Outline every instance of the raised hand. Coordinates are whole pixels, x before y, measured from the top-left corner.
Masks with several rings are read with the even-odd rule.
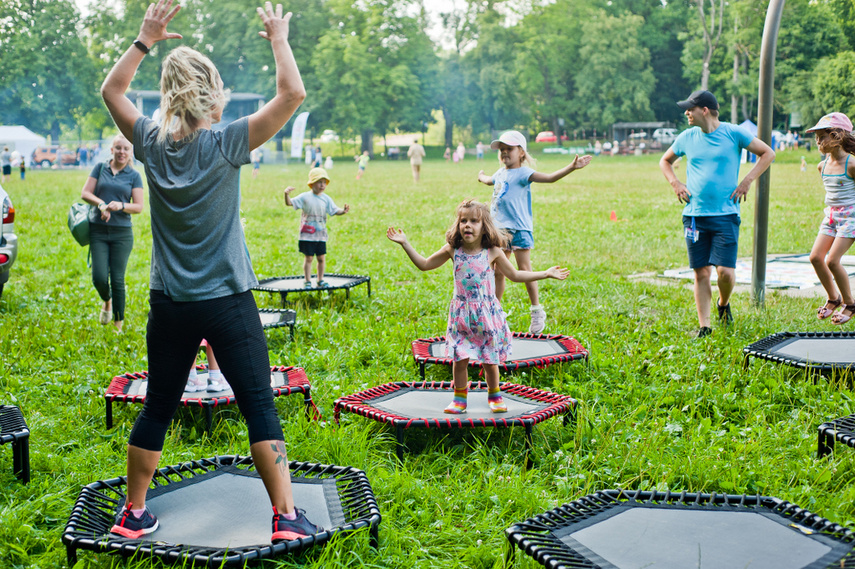
[[[181,39],[183,35],[176,33],[171,33],[167,31],[167,25],[181,8],[179,4],[172,8],[173,0],[160,0],[155,4],[150,4],[146,12],[138,37],[140,41],[149,47],[153,46],[156,42],[168,39]]]
[[[389,227],[387,230],[387,238],[394,242],[398,243],[402,245],[407,242],[407,239],[403,231],[404,230],[393,228],[395,227]]]
[[[293,186],[289,186],[284,190],[284,194],[286,195],[290,195],[295,189]]]
[[[559,266],[554,266],[546,270],[547,277],[559,280],[565,280],[569,274],[569,269],[564,269]]]
[[[343,214],[347,214],[350,210],[350,208],[349,204],[345,204],[343,210]]]
[[[593,157],[589,155],[584,155],[580,157],[577,153],[571,165],[574,170],[582,169],[590,163]]]
[[[289,24],[292,14],[290,11],[283,16],[283,9],[281,4],[277,4],[274,12],[271,2],[265,2],[264,8],[258,7],[257,12],[266,30],[258,32],[260,36],[270,41],[277,39],[283,39],[287,42],[289,34]]]

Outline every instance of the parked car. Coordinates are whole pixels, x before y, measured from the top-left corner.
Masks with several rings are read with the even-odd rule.
[[[7,193],[0,186],[0,215],[2,215],[2,224],[0,224],[0,296],[2,296],[3,289],[9,278],[10,270],[17,256],[18,241],[14,229],[15,210]]]
[[[553,131],[543,131],[536,134],[535,142],[557,142],[557,137]]]
[[[678,132],[676,128],[659,128],[653,131],[653,139],[663,144],[668,144],[672,143],[677,138]]]
[[[71,150],[63,148],[58,145],[49,145],[51,146],[38,147],[34,150],[31,157],[33,166],[34,164],[43,168],[49,168],[55,165],[68,166],[78,164],[77,153]]]

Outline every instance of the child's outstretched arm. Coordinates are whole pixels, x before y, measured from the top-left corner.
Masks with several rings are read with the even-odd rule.
[[[592,158],[590,155],[582,155],[584,156],[575,155],[573,162],[561,169],[549,174],[538,172],[534,172],[530,177],[530,182],[543,183],[554,183],[572,172],[583,168],[591,162]]]
[[[284,197],[285,205],[288,207],[292,207],[292,203],[290,197],[290,193],[296,189],[294,187],[288,186],[284,191]]]
[[[503,252],[497,247],[492,247],[489,252],[488,262],[495,263],[496,268],[506,277],[513,282],[531,282],[551,278],[559,280],[565,280],[569,274],[569,270],[561,268],[560,266],[554,266],[544,271],[523,271],[515,269]]]
[[[481,183],[488,185],[493,185],[494,183],[492,177],[486,175],[484,171],[482,170],[481,170],[478,175],[478,181]]]
[[[339,209],[336,213],[335,215],[343,215],[347,214],[350,210],[350,206],[347,204],[345,204],[343,209]]]
[[[401,245],[415,266],[422,271],[427,271],[435,269],[441,266],[451,258],[450,246],[446,244],[439,250],[426,259],[416,251],[408,241],[403,230],[390,227],[387,230],[387,237],[392,241]]]

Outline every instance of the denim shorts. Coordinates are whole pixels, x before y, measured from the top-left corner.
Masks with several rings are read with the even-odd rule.
[[[523,230],[508,230],[504,230],[507,232],[510,238],[510,245],[505,250],[532,249],[534,245],[534,241],[532,232]]]
[[[855,238],[855,206],[829,206],[824,209],[824,218],[819,230],[820,234],[838,238]]]
[[[738,250],[739,227],[741,222],[738,213],[720,216],[701,216],[695,217],[683,216],[684,233],[686,241],[691,269],[696,269],[712,265],[731,268],[735,268]],[[693,238],[690,233],[693,228],[697,233],[697,239]]]

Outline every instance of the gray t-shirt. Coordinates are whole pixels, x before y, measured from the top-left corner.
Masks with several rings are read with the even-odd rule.
[[[199,130],[190,139],[158,141],[157,136],[160,129],[154,121],[143,116],[136,121],[133,131],[134,157],[143,162],[148,182],[153,247],[152,252],[150,286],[151,290],[161,290],[174,301],[200,301],[245,292],[257,283],[247,249],[239,215],[240,197],[240,166],[249,163],[248,118],[240,119],[228,125],[223,131]]]
[[[10,166],[11,164],[11,152],[5,150],[1,152],[0,153],[0,166]]]

